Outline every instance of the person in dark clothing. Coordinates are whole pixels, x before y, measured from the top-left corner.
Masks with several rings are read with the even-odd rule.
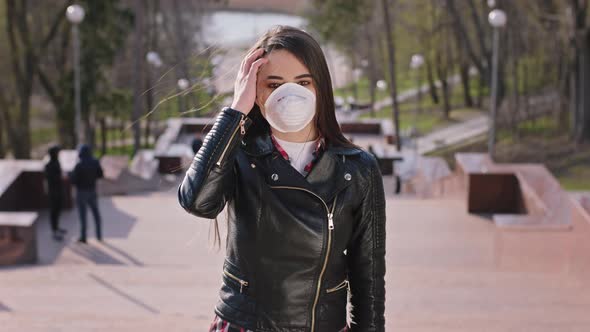
[[[50,158],[49,162],[45,165],[44,172],[47,183],[47,190],[49,201],[50,215],[51,229],[53,234],[53,238],[58,241],[63,241],[63,235],[67,232],[65,229],[59,228],[59,218],[62,206],[63,198],[63,192],[62,169],[58,158],[60,147],[58,146],[53,146],[48,151]]]
[[[97,240],[102,241],[101,224],[101,217],[99,209],[96,188],[96,182],[99,178],[103,178],[103,170],[98,160],[92,156],[92,152],[90,146],[83,144],[79,150],[79,160],[74,169],[70,175],[70,182],[76,186],[76,200],[81,226],[81,232],[78,242],[85,243],[87,238],[86,225],[86,207],[89,206],[94,218],[96,236]]]

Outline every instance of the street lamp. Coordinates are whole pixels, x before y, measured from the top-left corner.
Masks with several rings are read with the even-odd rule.
[[[189,87],[190,83],[186,78],[182,78],[177,81],[177,85],[182,94],[184,90],[185,90]],[[184,96],[181,94],[177,97],[179,97],[178,102],[179,100],[179,112],[183,112],[185,111],[184,100]]]
[[[495,151],[496,129],[496,122],[498,103],[498,77],[499,45],[499,35],[500,29],[506,25],[507,19],[505,12],[499,9],[493,9],[488,16],[488,20],[493,29],[493,43],[492,74],[491,108],[489,133],[488,138],[488,151],[490,159],[494,160]]]
[[[80,58],[80,42],[78,26],[83,20],[85,15],[85,12],[82,6],[74,4],[67,7],[66,12],[66,16],[68,20],[72,25],[73,43],[74,76],[75,84],[75,125],[76,139],[78,144],[82,143],[85,139],[81,126],[81,81]]]
[[[177,83],[180,90],[186,90],[189,86],[190,82],[186,79],[184,78],[180,78]]]
[[[148,62],[149,63],[155,67],[158,68],[162,66],[162,61],[158,53],[154,51],[151,51],[146,54],[146,59]]]
[[[146,147],[149,146],[149,142],[151,122],[149,114],[152,112],[154,100],[154,93],[152,87],[152,74],[150,69],[146,70],[148,85],[146,97],[147,109],[146,125],[145,136],[145,141]],[[149,51],[146,55],[146,59],[149,64],[156,69],[160,68],[163,63],[158,53],[154,51]]]
[[[421,113],[421,101],[422,97],[421,80],[420,69],[424,63],[424,57],[420,54],[415,54],[411,56],[410,67],[415,73],[416,81],[416,92],[417,96],[416,101],[416,106],[414,114],[414,119],[413,130],[416,130],[416,125],[417,121],[418,113]],[[415,133],[410,133],[413,134]]]
[[[421,68],[424,63],[424,57],[420,54],[414,54],[411,58],[410,64],[410,68],[415,71],[417,87],[417,109],[420,109],[421,103],[420,104],[421,98],[421,77],[419,69]]]

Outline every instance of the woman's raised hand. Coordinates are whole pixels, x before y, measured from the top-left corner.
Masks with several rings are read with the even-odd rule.
[[[232,108],[246,114],[248,114],[254,105],[256,97],[256,91],[257,71],[260,66],[269,60],[265,58],[259,58],[263,53],[263,48],[258,48],[247,55],[243,60],[234,85],[234,98],[231,107]]]

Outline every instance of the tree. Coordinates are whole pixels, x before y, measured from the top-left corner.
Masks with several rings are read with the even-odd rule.
[[[43,1],[31,1],[35,5],[30,6],[31,0],[4,0],[6,38],[8,42],[8,48],[2,48],[2,57],[9,60],[7,79],[0,83],[0,114],[1,122],[7,131],[7,138],[14,157],[18,159],[28,159],[30,155],[31,144],[30,129],[30,111],[31,105],[30,100],[33,93],[33,84],[38,71],[40,57],[54,38],[57,31],[64,19],[65,6],[60,6],[57,10],[44,7]],[[48,12],[53,13],[51,22],[47,29],[38,29],[39,23],[32,32],[34,21],[31,16],[31,8],[38,7],[46,8]],[[36,33],[41,30],[42,34]]]
[[[587,92],[590,91],[590,25],[588,21],[589,4],[588,0],[570,0],[569,12],[573,30],[571,34],[571,46],[573,50],[573,56],[571,78],[571,99],[573,114],[573,132],[575,139],[579,142],[590,141],[590,94]]]
[[[119,0],[107,0],[99,1],[85,0],[77,2],[85,8],[86,14],[84,21],[80,24],[81,52],[81,70],[82,74],[81,91],[82,117],[85,131],[90,143],[94,145],[94,125],[91,120],[94,116],[94,109],[97,101],[113,93],[111,84],[107,76],[108,70],[119,52],[133,23],[133,13],[121,5]],[[70,38],[71,26],[67,23],[59,27],[59,35],[55,43],[48,49],[48,53],[41,62],[38,72],[40,81],[56,110],[58,135],[61,144],[68,147],[75,147],[73,88],[73,65],[71,61]],[[56,14],[60,17],[64,16],[64,10]]]

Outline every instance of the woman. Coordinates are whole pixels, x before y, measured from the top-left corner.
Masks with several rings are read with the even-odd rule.
[[[210,331],[384,331],[385,217],[385,202],[382,178],[375,158],[351,143],[344,137],[336,120],[331,81],[325,58],[318,43],[304,31],[290,27],[280,26],[268,31],[252,48],[242,62],[235,85],[232,107],[223,108],[195,157],[178,190],[179,202],[186,211],[199,217],[216,218],[228,203],[228,233],[220,294]],[[352,323],[348,327],[346,316],[347,295],[350,291]]]

